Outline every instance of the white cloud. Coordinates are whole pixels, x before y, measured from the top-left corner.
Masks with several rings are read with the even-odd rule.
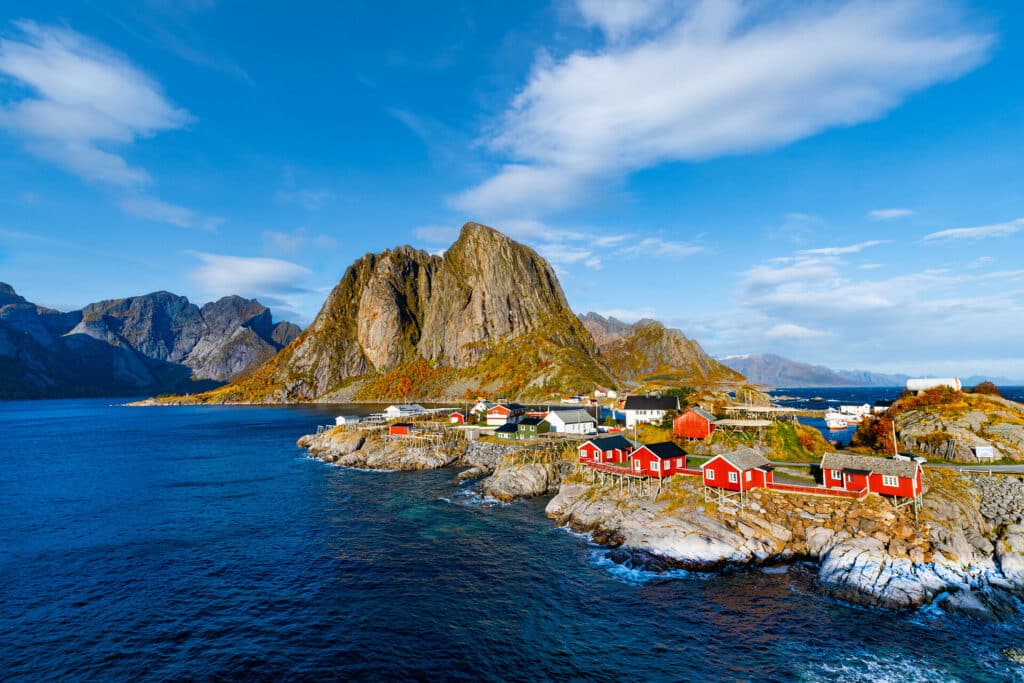
[[[709,0],[693,3],[651,3],[651,8],[599,8],[598,2],[579,5],[584,17],[618,39],[642,23],[653,31],[591,51],[577,51],[558,61],[544,55],[538,59],[529,78],[485,143],[505,160],[496,175],[450,199],[454,207],[484,216],[511,210],[541,213],[577,203],[594,183],[617,179],[626,173],[670,161],[696,161],[783,145],[835,126],[847,126],[878,118],[898,105],[909,94],[968,72],[987,58],[992,39],[987,35],[954,28],[942,10],[922,0],[882,3],[856,1],[815,5],[788,4],[780,17],[768,19],[757,11],[757,3]],[[670,15],[662,28],[645,13],[656,11]]]
[[[881,209],[869,211],[867,217],[873,221],[885,221],[908,217],[914,214],[914,211],[906,208],[891,208],[887,209]]]
[[[129,164],[122,151],[138,139],[187,126],[194,120],[191,114],[168,100],[157,82],[118,53],[67,28],[40,25],[30,21],[16,21],[17,38],[0,38],[0,72],[27,89],[25,97],[0,105],[0,126],[18,136],[29,152],[90,182],[113,186],[130,193],[118,202],[119,207],[130,215],[186,227],[213,229],[222,219],[201,216],[197,212],[141,193],[141,189],[153,182],[147,169]]]
[[[1015,220],[1003,223],[974,227],[948,229],[928,234],[923,239],[924,241],[947,240],[976,240],[994,237],[1007,237],[1020,231],[1024,226],[1024,217]]]
[[[641,239],[622,249],[622,253],[631,255],[654,256],[690,256],[704,251],[703,247],[696,245],[654,237]]]
[[[577,8],[586,25],[599,28],[612,40],[618,40],[640,30],[649,30],[663,26],[668,19],[665,11],[671,8],[672,0],[577,0]]]
[[[829,332],[814,329],[800,325],[789,323],[781,323],[774,326],[765,331],[764,336],[771,340],[794,339],[802,340],[831,336]]]
[[[870,240],[861,243],[840,247],[828,247],[802,250],[800,254],[811,255],[834,256],[863,252],[864,249],[883,244],[888,242],[888,240]]]
[[[244,296],[254,296],[270,294],[292,294],[306,291],[302,284],[311,273],[308,269],[300,265],[279,259],[242,257],[199,252],[190,252],[201,261],[202,265],[192,270],[189,275],[192,280],[199,285],[205,294],[214,297],[236,294]]]
[[[329,235],[312,235],[304,228],[299,228],[290,232],[267,230],[263,231],[262,236],[265,249],[272,252],[284,252],[294,254],[307,247],[320,250],[325,249],[334,249],[337,245],[337,240]]]
[[[126,213],[136,217],[158,222],[163,222],[185,228],[194,228],[209,231],[215,231],[224,220],[220,218],[200,215],[188,208],[162,201],[156,198],[144,195],[136,195],[122,198],[118,203],[119,208]]]
[[[159,84],[123,57],[69,29],[41,26],[31,21],[19,21],[14,23],[21,33],[18,39],[0,38],[0,71],[29,89],[33,96],[5,105],[0,112],[0,125],[21,135],[31,151],[89,180],[134,188],[151,179],[144,169],[131,166],[111,149],[160,132],[184,127],[193,120],[189,112],[175,106],[165,97]]]

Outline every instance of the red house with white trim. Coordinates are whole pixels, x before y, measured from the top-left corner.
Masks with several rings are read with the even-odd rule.
[[[488,409],[486,421],[487,425],[492,426],[499,426],[510,423],[516,424],[522,419],[525,414],[525,407],[519,404],[512,403],[506,404],[497,404]]]
[[[467,422],[467,418],[466,414],[460,411],[453,411],[449,416],[449,420],[451,424],[463,424]]]
[[[714,431],[716,418],[710,413],[698,407],[694,407],[687,410],[673,420],[674,435],[678,438],[697,439],[705,439]]]
[[[769,461],[753,449],[745,448],[737,451],[718,455],[701,465],[704,486],[732,491],[744,491],[754,488],[768,488],[773,482],[773,469]]]
[[[578,446],[579,463],[587,463],[591,462],[600,463],[608,462],[613,463],[620,463],[625,461],[636,448],[632,442],[620,435],[591,439]]]
[[[827,488],[862,491],[884,495],[911,498],[917,498],[922,492],[922,469],[920,463],[913,460],[903,460],[844,453],[829,453],[824,455],[821,463],[822,483]]]
[[[653,444],[643,445],[632,453],[632,473],[655,478],[663,478],[670,477],[686,469],[686,452],[672,441],[666,441]]]

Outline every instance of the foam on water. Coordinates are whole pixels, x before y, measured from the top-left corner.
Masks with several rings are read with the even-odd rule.
[[[675,569],[663,571],[656,571],[639,566],[620,563],[612,559],[609,550],[601,548],[593,548],[588,554],[588,565],[604,570],[614,578],[628,584],[635,585],[642,585],[657,580],[665,580],[689,578],[695,575],[691,572],[681,569]]]

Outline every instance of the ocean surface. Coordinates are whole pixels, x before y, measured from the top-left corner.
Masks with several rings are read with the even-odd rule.
[[[542,513],[546,500],[491,506],[475,495],[472,485],[454,485],[452,470],[406,473],[352,471],[306,458],[294,440],[337,413],[355,408],[255,407],[126,408],[102,400],[0,403],[0,677],[8,680],[229,680],[430,679],[485,680],[592,679],[597,680],[942,681],[1024,680],[1024,668],[1005,659],[1000,648],[1024,645],[1024,622],[983,625],[932,608],[908,614],[858,609],[820,596],[812,568],[804,565],[712,575],[654,574],[616,565],[605,550],[552,524]]]
[[[892,401],[899,397],[905,387],[851,387],[847,388],[779,388],[770,393],[783,406],[814,410],[838,409],[838,405],[862,405],[866,403],[873,405],[877,401]],[[816,427],[828,440],[848,445],[858,425],[851,425],[843,430],[829,430],[824,419],[801,417],[800,422]],[[1000,387],[1001,396],[1019,402],[1024,402],[1024,387],[1019,386]]]

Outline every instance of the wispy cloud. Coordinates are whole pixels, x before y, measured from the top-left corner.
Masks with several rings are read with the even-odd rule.
[[[325,188],[299,188],[295,189],[287,189],[278,191],[275,195],[275,199],[280,203],[287,204],[296,204],[308,211],[316,211],[322,208],[335,194],[330,190]]]
[[[622,253],[631,255],[646,256],[675,256],[680,257],[693,255],[705,251],[702,246],[655,237],[647,237],[639,240],[621,249]]]
[[[806,255],[836,256],[849,254],[858,253],[868,248],[889,242],[886,240],[870,240],[860,243],[839,247],[828,247],[802,250],[800,253]]]
[[[1018,233],[1024,226],[1024,217],[1012,221],[982,226],[949,229],[931,233],[924,237],[923,241],[950,240],[977,240],[996,237],[1006,237]]]
[[[185,228],[193,228],[208,231],[215,231],[223,222],[222,218],[201,215],[185,207],[165,202],[156,198],[145,195],[135,195],[122,198],[118,201],[118,205],[121,210],[130,215],[148,220],[167,223]]]
[[[881,209],[869,211],[867,217],[872,221],[885,221],[908,217],[914,214],[913,210],[905,208],[891,208],[887,209]]]
[[[786,4],[781,16],[766,18],[756,3],[727,0],[680,3],[675,2],[610,3],[582,0],[577,5],[586,20],[604,31],[609,43],[600,50],[575,52],[562,59],[540,56],[527,82],[484,143],[503,160],[496,175],[450,199],[454,207],[486,216],[513,209],[541,213],[577,203],[593,186],[666,161],[695,161],[780,146],[836,126],[847,126],[877,118],[897,106],[908,94],[964,74],[987,59],[992,37],[952,25],[948,12],[922,0],[883,3],[852,1],[816,5]]]
[[[126,194],[118,205],[129,214],[188,227],[213,226],[219,219],[200,217],[196,212],[143,194],[141,189],[154,181],[146,169],[128,163],[122,151],[140,138],[185,127],[195,120],[187,111],[171,103],[158,83],[120,54],[67,28],[44,26],[25,20],[13,22],[18,31],[17,37],[0,38],[0,72],[24,87],[29,95],[0,106],[0,126],[17,135],[29,152],[90,182],[112,186]]]
[[[294,263],[272,258],[244,257],[189,251],[203,264],[189,272],[190,278],[209,296],[218,297],[234,294],[249,296],[272,294],[292,294],[305,292],[304,282],[310,274],[309,269]]]
[[[5,106],[0,114],[0,124],[23,136],[32,151],[89,180],[133,188],[151,181],[145,169],[133,166],[111,149],[160,132],[184,127],[193,120],[188,112],[172,104],[155,81],[121,56],[79,34],[65,28],[45,27],[29,21],[19,21],[14,23],[21,32],[20,39],[0,39],[0,71],[29,88],[35,95]]]
[[[277,253],[281,252],[295,254],[308,248],[319,250],[332,249],[338,246],[336,238],[323,234],[312,235],[303,227],[289,232],[269,230],[263,231],[262,236],[265,249],[270,252]]]
[[[814,329],[800,325],[791,323],[780,323],[766,330],[764,334],[768,339],[776,340],[795,339],[801,340],[832,336],[829,332]]]

